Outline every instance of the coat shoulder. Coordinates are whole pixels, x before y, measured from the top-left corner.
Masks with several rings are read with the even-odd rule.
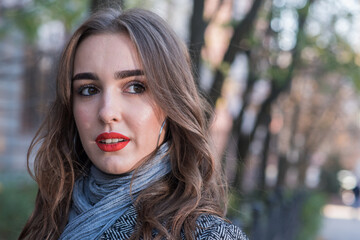
[[[198,227],[195,235],[197,240],[202,240],[206,239],[211,240],[219,239],[228,240],[249,240],[239,227],[236,226],[231,223],[224,220],[219,217],[212,215],[202,215],[197,219],[197,223]]]

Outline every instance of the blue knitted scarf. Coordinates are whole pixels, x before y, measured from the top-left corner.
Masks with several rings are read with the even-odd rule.
[[[154,158],[150,160],[136,171],[120,175],[112,175],[102,172],[94,166],[91,167],[89,175],[82,177],[75,182],[72,198],[72,204],[69,215],[69,221],[59,239],[63,240],[68,239],[98,239],[108,228],[112,226],[115,222],[133,203],[140,192],[170,172],[171,168],[168,153],[167,155],[168,146],[166,142],[160,148]]]

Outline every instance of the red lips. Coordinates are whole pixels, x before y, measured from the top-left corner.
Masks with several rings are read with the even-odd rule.
[[[124,148],[130,141],[131,140],[127,137],[119,133],[113,132],[109,132],[111,133],[103,133],[99,135],[96,139],[96,143],[99,148],[103,151],[108,152],[113,152],[118,151]]]

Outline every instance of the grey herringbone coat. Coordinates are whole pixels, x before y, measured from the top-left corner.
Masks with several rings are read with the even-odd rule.
[[[234,225],[230,224],[215,216],[211,215],[201,215],[197,220],[198,228],[195,234],[195,239],[198,240],[248,240],[248,239],[242,232],[239,228]],[[136,223],[136,211],[134,206],[131,206],[119,219],[107,230],[104,233],[100,239],[103,240],[124,240],[129,239],[135,227]],[[183,235],[181,239],[186,239]]]

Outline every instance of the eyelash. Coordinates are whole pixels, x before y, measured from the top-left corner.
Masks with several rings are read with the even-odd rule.
[[[87,85],[80,86],[77,91],[77,92],[80,96],[89,97],[98,93],[100,90],[97,86],[90,84],[85,84]],[[125,89],[128,89],[132,87],[139,87],[141,88],[141,92],[133,92],[128,90],[124,91],[125,93],[132,94],[141,94],[146,91],[147,87],[146,86],[143,82],[136,80],[134,81],[132,81],[127,84],[126,83]],[[89,92],[89,89],[95,89],[96,93],[89,94],[84,94],[83,92],[86,88]]]

